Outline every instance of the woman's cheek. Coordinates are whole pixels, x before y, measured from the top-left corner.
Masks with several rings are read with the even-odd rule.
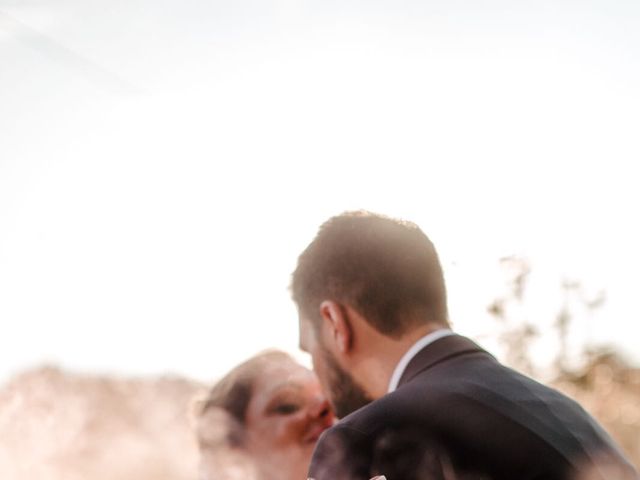
[[[279,435],[281,443],[300,443],[303,439],[306,429],[307,422],[305,414],[297,414],[282,420],[279,431]]]

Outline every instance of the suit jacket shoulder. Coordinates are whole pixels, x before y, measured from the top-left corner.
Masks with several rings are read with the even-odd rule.
[[[440,339],[424,349],[410,362],[402,378],[398,389],[348,416],[323,435],[313,456],[310,475],[317,480],[368,479],[375,475],[385,474],[388,480],[409,480],[415,478],[444,478],[453,471],[457,480],[467,478],[564,480],[572,477],[588,459],[603,452],[622,464],[629,465],[607,434],[578,404],[556,391],[501,365],[490,355],[468,339],[457,335]]]

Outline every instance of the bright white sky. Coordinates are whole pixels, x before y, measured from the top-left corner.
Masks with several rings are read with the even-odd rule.
[[[498,258],[512,253],[527,255],[533,266],[528,314],[544,329],[560,305],[559,285],[564,277],[580,279],[588,291],[607,290],[607,303],[571,341],[611,342],[640,362],[640,304],[637,300],[640,190],[636,173],[640,150],[640,2],[618,0],[458,1],[310,1],[0,0],[0,378],[45,361],[76,369],[140,374],[174,372],[209,380],[261,348],[276,346],[295,352],[297,342],[296,312],[286,289],[297,257],[323,220],[346,209],[365,208],[414,220],[432,237],[440,251],[449,284],[451,316],[458,330],[490,344],[497,330],[484,311],[500,289]]]

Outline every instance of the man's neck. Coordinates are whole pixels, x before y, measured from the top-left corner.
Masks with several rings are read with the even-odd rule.
[[[432,331],[416,341],[407,351],[396,365],[389,382],[387,394],[396,390],[400,383],[405,371],[414,357],[420,353],[424,349],[441,338],[452,335],[454,334],[449,328],[442,326],[444,327]]]
[[[448,327],[430,324],[415,329],[398,339],[394,339],[383,335],[379,338],[374,339],[369,345],[369,350],[363,360],[359,363],[357,377],[361,379],[364,387],[372,398],[377,399],[388,393],[391,378],[399,362],[414,344],[428,334]]]

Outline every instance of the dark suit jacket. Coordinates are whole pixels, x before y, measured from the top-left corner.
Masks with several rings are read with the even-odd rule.
[[[627,478],[636,478],[636,473],[603,429],[575,402],[558,392],[503,366],[473,342],[461,336],[454,335],[442,338],[427,346],[412,359],[401,378],[398,389],[351,414],[323,434],[313,455],[309,476],[317,480],[367,480],[375,475],[384,474],[388,480],[436,479],[449,480],[483,479],[504,480],[581,480],[581,473],[594,466],[594,462],[607,461],[623,469]]]

